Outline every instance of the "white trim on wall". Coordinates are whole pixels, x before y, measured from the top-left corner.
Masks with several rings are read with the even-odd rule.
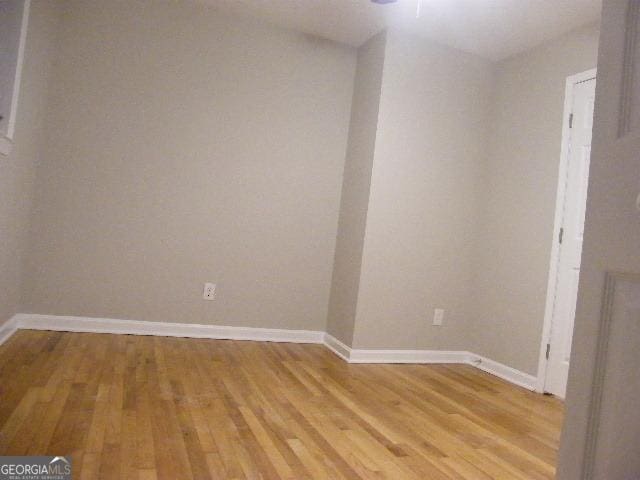
[[[325,332],[324,341],[324,345],[335,354],[347,362],[350,362],[350,360],[352,349],[331,335]]]
[[[0,326],[0,346],[7,340],[15,333],[18,328],[16,319],[16,315],[9,320]]]
[[[178,337],[218,339],[281,342],[322,344],[324,339],[324,332],[320,331],[259,328],[156,322],[99,318],[92,318],[72,316],[62,316],[27,314],[19,314],[14,317],[19,329],[44,330],[96,333],[127,334]]]
[[[479,369],[498,377],[511,383],[522,387],[529,390],[536,391],[537,385],[537,378],[531,375],[495,361],[475,354],[470,354],[471,358],[469,363]]]
[[[326,347],[338,356],[349,363],[384,364],[463,364],[470,365],[516,385],[532,391],[536,390],[537,378],[531,375],[495,361],[467,351],[416,350],[371,350],[353,349],[326,332],[324,343]]]
[[[14,81],[14,86],[12,94],[11,109],[7,127],[7,137],[12,140],[14,136],[21,82],[22,78],[22,72],[24,60],[28,27],[31,0],[25,0],[24,2],[18,51]]]
[[[348,362],[353,363],[414,364],[438,364],[461,363],[469,363],[470,355],[468,352],[460,351],[418,350],[371,350],[353,349]]]
[[[572,110],[573,92],[576,84],[596,78],[597,69],[590,70],[567,77],[565,91],[561,148],[558,177],[554,223],[547,290],[538,366],[537,379],[535,390],[540,393],[544,392],[548,359],[546,357],[547,345],[551,340],[551,332],[557,284],[558,266],[560,251],[559,237],[563,222],[563,206],[566,193],[566,182],[569,156],[570,126],[569,116]]]
[[[353,349],[331,335],[321,331],[275,329],[157,322],[85,317],[30,314],[17,314],[0,328],[0,345],[19,329],[141,335],[217,339],[242,340],[318,344],[322,344],[344,361],[355,364],[461,364],[470,365],[529,390],[536,390],[536,378],[530,375],[494,361],[466,351],[412,350],[375,350]]]
[[[5,156],[10,154],[12,148],[16,122],[19,96],[22,78],[22,72],[24,60],[27,36],[31,0],[25,0],[24,2],[18,50],[11,103],[7,127],[7,134],[0,136],[0,154]]]

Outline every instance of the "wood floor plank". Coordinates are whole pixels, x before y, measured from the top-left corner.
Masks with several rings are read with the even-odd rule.
[[[243,480],[251,479],[412,480],[553,479],[564,406],[558,400],[532,393],[466,365],[349,365],[319,345],[311,345],[20,330],[0,347],[0,455],[69,455],[73,458],[74,478],[100,479],[135,478],[142,480],[186,479]]]

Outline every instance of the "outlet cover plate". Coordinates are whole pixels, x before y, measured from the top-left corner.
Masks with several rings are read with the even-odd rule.
[[[213,300],[215,299],[216,289],[216,284],[212,283],[205,283],[204,286],[203,295],[203,299],[208,300]]]
[[[433,325],[436,326],[440,326],[443,324],[444,314],[444,309],[435,309],[433,319]]]

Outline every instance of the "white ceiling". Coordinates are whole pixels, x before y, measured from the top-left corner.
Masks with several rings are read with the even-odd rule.
[[[395,28],[432,39],[441,43],[494,60],[499,60],[523,51],[580,26],[595,22],[599,19],[602,0],[399,0],[395,3],[384,5],[373,4],[368,0],[199,0],[225,11],[260,18],[274,24],[355,46],[359,46],[373,35],[386,27]],[[418,1],[422,2],[420,18],[416,18]]]

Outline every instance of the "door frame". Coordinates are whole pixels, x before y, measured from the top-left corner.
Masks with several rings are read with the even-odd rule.
[[[560,244],[559,240],[560,232],[563,222],[563,208],[566,196],[570,138],[570,115],[572,111],[573,94],[575,85],[596,78],[597,69],[595,68],[567,77],[566,81],[563,114],[562,136],[557,189],[551,253],[549,269],[544,317],[539,356],[536,389],[537,393],[544,393],[546,381],[548,361],[546,357],[547,347],[551,340],[551,332],[555,302],[555,296],[558,280],[558,266],[560,258]]]
[[[22,80],[22,73],[24,61],[31,4],[31,0],[24,0],[20,27],[18,48],[15,69],[13,87],[7,122],[7,130],[5,134],[0,134],[0,156],[6,156],[10,154],[13,145],[18,105]]]

